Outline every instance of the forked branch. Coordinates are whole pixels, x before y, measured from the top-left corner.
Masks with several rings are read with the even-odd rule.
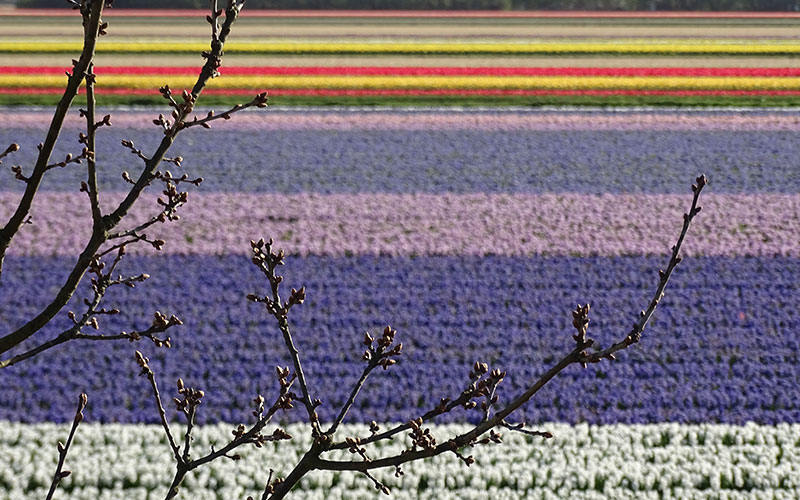
[[[267,243],[263,239],[256,242],[251,240],[251,247],[253,254],[252,261],[264,274],[267,278],[270,286],[270,295],[262,297],[252,294],[246,296],[251,301],[264,304],[266,308],[277,321],[287,349],[291,357],[301,390],[302,396],[301,400],[305,406],[315,440],[323,439],[316,408],[321,402],[311,398],[305,375],[303,371],[299,353],[292,336],[288,320],[289,312],[293,306],[303,304],[305,297],[305,289],[292,290],[289,300],[284,304],[280,296],[279,287],[284,277],[276,274],[276,266],[283,265],[284,251],[273,252],[272,248],[273,242],[271,238]]]
[[[176,463],[176,471],[165,498],[169,500],[176,496],[186,475],[194,469],[220,458],[226,458],[236,461],[241,459],[240,454],[231,454],[235,449],[250,443],[259,449],[267,442],[292,439],[291,435],[278,426],[271,434],[262,434],[263,430],[278,410],[287,410],[292,408],[292,401],[296,396],[289,391],[295,379],[287,369],[277,368],[280,389],[277,398],[269,408],[265,409],[263,396],[259,395],[253,400],[254,408],[252,414],[257,420],[248,430],[241,424],[232,431],[234,438],[219,450],[211,448],[210,452],[198,459],[192,459],[191,450],[196,412],[205,394],[202,390],[186,387],[182,379],[177,379],[178,397],[173,398],[177,410],[185,415],[187,422],[183,440],[183,449],[179,446],[171,430],[162,401],[155,375],[149,364],[149,360],[140,351],[136,351],[136,361],[140,368],[140,374],[147,377],[151,387],[162,427],[165,433],[171,452]]]
[[[2,276],[3,264],[6,252],[13,238],[24,223],[30,211],[34,199],[47,168],[67,113],[81,85],[90,69],[94,57],[96,42],[100,34],[102,24],[101,17],[103,9],[107,1],[101,0],[88,1],[84,0],[78,4],[83,19],[84,31],[84,45],[79,59],[73,61],[73,71],[67,73],[68,79],[64,92],[57,106],[44,141],[40,146],[38,156],[33,171],[30,176],[25,178],[25,191],[16,209],[4,226],[0,228],[0,277]],[[8,343],[0,339],[0,354],[7,351],[5,347]],[[18,179],[22,172],[17,172]]]
[[[111,123],[108,116],[97,122],[94,117],[94,97],[93,90],[95,77],[91,63],[97,36],[105,32],[107,25],[99,20],[104,2],[84,0],[76,4],[84,18],[85,35],[84,48],[80,60],[75,61],[64,96],[58,106],[45,142],[40,145],[40,154],[31,177],[25,177],[20,171],[16,173],[26,181],[26,191],[16,211],[7,224],[0,229],[0,272],[6,249],[28,214],[35,193],[46,170],[54,165],[60,166],[76,159],[71,157],[57,164],[48,163],[66,113],[81,83],[87,80],[87,110],[81,110],[87,121],[87,132],[78,139],[86,146],[83,155],[88,161],[87,179],[82,185],[82,190],[88,193],[93,219],[91,235],[64,283],[50,303],[34,317],[15,330],[0,337],[0,355],[6,353],[38,332],[68,303],[93,261],[105,253],[103,246],[111,238],[130,238],[125,244],[135,241],[144,241],[159,249],[163,244],[163,240],[149,239],[140,231],[158,222],[176,219],[175,210],[186,201],[186,194],[177,189],[178,184],[184,182],[198,184],[203,179],[190,179],[186,176],[174,177],[168,172],[161,173],[156,170],[163,160],[180,165],[181,157],[167,158],[166,154],[194,108],[197,100],[210,79],[218,75],[224,45],[244,3],[230,0],[223,12],[215,8],[211,17],[215,26],[209,51],[203,53],[205,62],[191,91],[184,91],[182,102],[177,102],[166,87],[161,93],[170,99],[174,119],[164,131],[164,138],[151,156],[138,152],[144,163],[137,180],[129,179],[131,186],[124,198],[110,214],[102,215],[97,187],[94,142],[94,133],[97,128]],[[120,225],[142,193],[155,179],[166,183],[161,213],[130,229],[119,229]],[[250,103],[239,106],[236,110],[252,106],[264,107],[267,97],[263,93],[256,96]],[[0,368],[8,365],[7,360],[0,363]],[[42,351],[29,350],[31,356]],[[131,141],[129,148],[136,152]],[[222,113],[228,116],[233,110]],[[219,19],[224,12],[224,22]]]
[[[526,403],[550,381],[570,365],[596,363],[606,359],[615,359],[614,354],[638,342],[663,295],[667,284],[674,270],[681,260],[680,251],[691,222],[700,211],[698,200],[703,187],[707,184],[706,176],[700,176],[692,187],[693,197],[690,209],[684,216],[683,226],[665,271],[659,271],[660,279],[653,299],[629,333],[620,341],[603,350],[588,353],[587,349],[594,345],[594,340],[587,336],[590,307],[579,305],[573,312],[573,325],[577,332],[573,337],[575,344],[573,349],[523,391],[492,414],[491,409],[499,405],[495,389],[506,373],[496,369],[490,372],[485,363],[476,363],[470,375],[471,385],[456,399],[442,399],[438,407],[421,417],[379,434],[377,424],[371,423],[371,435],[358,438],[349,438],[337,443],[327,440],[316,440],[290,474],[280,484],[272,485],[268,480],[267,489],[270,500],[283,499],[305,474],[312,470],[353,471],[366,474],[381,491],[388,492],[388,487],[369,474],[370,470],[393,466],[398,472],[402,464],[446,453],[452,453],[468,466],[474,461],[472,457],[462,455],[461,450],[475,445],[501,442],[501,435],[493,431],[500,427],[538,437],[549,438],[551,433],[524,429],[525,423],[510,424],[506,419]],[[422,424],[458,406],[480,409],[484,414],[481,422],[468,431],[439,443]],[[405,430],[410,430],[411,448],[398,455],[373,459],[367,456],[365,445],[388,439]],[[369,364],[359,379],[329,432],[335,431],[364,383],[371,369]],[[322,453],[336,449],[347,449],[361,456],[361,460],[329,460],[321,458]],[[279,255],[282,264],[283,253],[273,254],[271,244],[266,246],[268,255]],[[281,306],[277,294],[270,302]],[[252,245],[257,254],[263,243]],[[255,263],[264,269],[261,259],[254,259]],[[473,399],[484,398],[479,407]]]

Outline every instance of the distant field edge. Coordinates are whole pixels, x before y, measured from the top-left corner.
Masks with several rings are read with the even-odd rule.
[[[736,19],[765,19],[800,18],[800,12],[737,12],[733,11],[713,12],[661,11],[657,12],[645,11],[500,11],[478,10],[448,11],[436,10],[422,11],[400,10],[271,10],[249,9],[245,12],[248,17],[271,17],[286,18],[290,17],[311,18],[315,17],[334,18],[507,18],[570,18],[574,19],[589,18],[616,18],[695,19],[699,18]],[[116,8],[107,10],[106,17],[195,17],[204,9],[120,9]],[[75,16],[74,10],[68,8],[24,9],[0,9],[0,16],[44,17],[49,16]]]
[[[666,95],[552,96],[393,96],[386,97],[374,96],[272,96],[270,104],[278,106],[437,106],[490,107],[523,106],[531,107],[558,106],[631,107],[635,106],[678,107],[800,107],[800,96],[672,96]],[[60,96],[55,94],[36,94],[30,95],[0,94],[0,106],[51,106],[56,105]],[[106,95],[98,97],[98,104],[106,106],[131,105],[163,106],[166,102],[158,95]],[[201,100],[203,106],[228,106],[240,103],[244,100],[244,96],[216,95],[202,95]]]

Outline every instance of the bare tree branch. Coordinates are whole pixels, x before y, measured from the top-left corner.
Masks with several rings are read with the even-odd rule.
[[[551,437],[550,433],[524,430],[524,424],[509,424],[505,419],[528,401],[546,384],[570,365],[600,362],[603,358],[614,359],[613,353],[626,348],[640,340],[641,334],[663,295],[668,280],[680,260],[680,250],[690,224],[700,210],[697,204],[700,193],[707,182],[705,176],[700,176],[692,187],[694,194],[689,212],[684,215],[684,224],[677,242],[673,247],[667,271],[662,271],[655,297],[646,311],[642,311],[641,318],[632,331],[621,341],[604,350],[587,355],[586,350],[594,344],[594,340],[586,336],[589,320],[589,306],[578,306],[573,313],[573,325],[578,333],[572,336],[576,344],[570,352],[506,405],[491,415],[489,409],[497,403],[495,389],[506,373],[494,369],[487,378],[488,366],[478,362],[469,377],[475,381],[456,401],[443,400],[436,409],[419,418],[381,434],[377,434],[377,426],[371,426],[372,436],[363,438],[347,438],[344,443],[334,443],[317,439],[283,482],[274,487],[269,499],[276,500],[284,498],[298,481],[311,470],[354,471],[365,473],[374,469],[388,467],[398,468],[405,463],[430,457],[449,452],[453,453],[468,466],[474,461],[472,457],[461,455],[460,449],[478,444],[499,443],[502,437],[493,431],[494,427],[502,427],[532,435],[546,438]],[[458,404],[474,407],[473,397],[484,397],[483,409],[484,415],[480,423],[470,430],[439,444],[427,429],[422,428],[424,421],[453,408]],[[405,429],[411,429],[412,448],[398,455],[376,459],[369,459],[362,445],[389,438]],[[362,460],[328,460],[320,457],[321,453],[334,449],[347,449],[362,456]],[[351,403],[366,378],[363,373],[345,406]],[[253,260],[263,269],[263,257]],[[380,490],[383,485],[373,479],[374,483]],[[253,243],[254,252],[261,246]],[[274,255],[267,244],[268,255]],[[267,307],[275,307],[274,299]],[[257,297],[256,301],[268,301]],[[488,432],[489,437],[480,438]]]
[[[605,349],[583,356],[582,363],[593,363],[598,362],[604,358],[614,360],[614,353],[625,348],[641,339],[641,335],[655,311],[663,296],[668,282],[674,270],[681,261],[680,250],[691,223],[696,215],[700,213],[701,208],[698,204],[700,193],[708,182],[704,174],[696,178],[696,183],[692,185],[693,197],[689,211],[684,213],[682,229],[676,243],[672,248],[672,253],[666,271],[659,269],[659,283],[656,291],[646,310],[641,310],[639,320],[634,324],[630,333],[621,341]]]
[[[26,189],[15,211],[7,222],[0,230],[0,278],[2,274],[4,258],[11,241],[28,216],[34,198],[40,185],[59,135],[65,118],[73,100],[76,96],[94,57],[95,48],[101,25],[101,17],[105,1],[91,1],[91,5],[81,2],[81,12],[84,24],[84,43],[82,52],[78,60],[73,62],[73,73],[67,73],[68,81],[63,94],[57,106],[45,139],[40,148],[38,157],[32,173],[26,180]],[[0,338],[0,353],[6,352],[8,348],[4,347],[10,342],[4,342]]]
[[[139,176],[126,196],[110,214],[101,217],[101,223],[93,225],[91,236],[63,285],[55,297],[40,313],[12,332],[0,337],[0,354],[7,352],[39,331],[67,304],[90,265],[111,233],[128,213],[143,191],[155,177],[156,170],[181,129],[186,118],[193,110],[196,101],[210,79],[218,75],[224,44],[243,5],[234,0],[230,0],[225,11],[225,18],[218,33],[212,39],[210,51],[202,53],[206,61],[191,92],[183,91],[183,103],[175,103],[176,120],[165,132],[164,137],[154,153],[146,162]],[[5,251],[11,239],[18,229],[29,209],[31,201],[40,182],[51,151],[63,122],[63,117],[89,67],[94,50],[94,40],[103,26],[98,23],[103,2],[92,2],[92,8],[84,22],[92,28],[94,35],[86,37],[84,52],[80,61],[76,62],[74,72],[64,96],[58,108],[38,161],[17,212],[6,226],[0,230],[0,268]],[[182,196],[175,190],[181,202],[185,202],[185,192]],[[174,184],[168,182],[167,191],[174,190]],[[170,202],[165,202],[165,210],[169,209]]]
[[[367,348],[362,357],[368,362],[359,379],[354,386],[347,400],[329,429],[325,433],[331,439],[338,427],[342,422],[364,384],[371,371],[380,366],[385,369],[396,362],[391,357],[400,355],[402,351],[402,343],[398,344],[390,350],[389,349],[393,344],[396,331],[387,326],[384,330],[382,337],[376,341],[372,337],[369,333],[365,334],[363,343]]]
[[[60,481],[70,475],[72,471],[62,470],[64,463],[78,426],[83,421],[83,410],[87,403],[88,399],[86,393],[81,393],[79,397],[79,401],[70,432],[67,439],[66,444],[58,443],[59,459],[50,488],[45,500],[51,500]]]
[[[259,297],[252,294],[247,297],[251,301],[264,303],[267,309],[276,319],[294,366],[302,392],[302,401],[306,409],[315,439],[321,439],[322,435],[318,416],[315,409],[319,400],[312,401],[300,360],[299,352],[294,343],[289,326],[288,315],[292,306],[302,304],[305,297],[305,288],[298,290],[293,289],[290,298],[284,306],[279,293],[279,286],[284,277],[275,275],[275,270],[278,265],[283,265],[284,252],[281,250],[276,253],[272,251],[272,239],[265,243],[263,239],[256,242],[251,240],[251,246],[253,253],[252,262],[259,267],[267,278],[270,285],[271,297]]]
[[[170,128],[165,131],[165,135],[155,152],[149,159],[136,182],[126,197],[112,213],[104,217],[104,221],[108,229],[115,227],[131,208],[149,182],[158,165],[182,128],[186,118],[193,111],[195,103],[210,79],[218,76],[218,68],[220,67],[223,49],[231,28],[238,16],[243,4],[239,4],[235,1],[230,1],[225,12],[225,18],[219,36],[212,39],[210,51],[202,53],[206,61],[191,92],[184,91],[183,96],[184,103],[177,104],[175,121]]]
[[[96,160],[96,131],[98,127],[95,123],[95,105],[96,103],[94,91],[96,76],[93,71],[93,63],[90,63],[87,69],[86,78],[86,98],[87,108],[85,114],[87,125],[87,133],[85,137],[85,143],[89,153],[87,160],[87,182],[85,190],[89,196],[93,223],[93,230],[98,230],[102,222],[102,216],[99,198],[97,181]],[[103,123],[110,123],[108,119],[104,119]]]
[[[480,394],[479,388],[474,382],[455,399],[447,398],[442,398],[436,407],[417,418],[417,421],[426,422],[431,420],[443,414],[460,407],[467,409],[475,408],[477,405],[472,399]],[[362,444],[367,444],[392,438],[397,434],[411,429],[412,424],[407,422],[380,433],[376,423],[372,428],[372,434],[368,437],[360,437],[358,441]],[[488,366],[484,363],[476,362],[473,367],[469,378],[475,382],[488,372]],[[348,445],[346,441],[336,442],[327,447],[325,451],[347,449]]]
[[[545,431],[538,431],[525,429],[525,423],[511,424],[504,421],[501,424],[504,428],[530,436],[537,437],[543,437],[547,439],[552,438],[552,433]]]
[[[138,349],[135,353],[137,362],[141,369],[141,375],[145,375],[150,383],[153,393],[161,423],[168,441],[168,443],[175,459],[180,462],[182,459],[179,448],[172,434],[161,399],[154,372],[149,366],[149,359],[145,357]],[[179,386],[183,384],[179,383]]]
[[[265,410],[263,397],[259,395],[253,401],[255,407],[253,414],[257,419],[249,430],[245,430],[245,426],[241,424],[233,431],[234,439],[217,451],[212,447],[211,452],[194,461],[191,457],[191,448],[197,408],[205,395],[203,391],[185,386],[181,378],[177,380],[177,387],[180,398],[173,398],[178,411],[187,417],[187,425],[184,434],[183,451],[178,445],[172,434],[161,399],[154,373],[149,364],[149,360],[140,352],[136,350],[136,359],[142,374],[147,376],[151,386],[160,420],[176,463],[176,470],[166,496],[167,500],[176,497],[186,475],[193,470],[214,460],[221,458],[226,458],[236,461],[242,459],[239,454],[229,455],[232,451],[241,446],[251,444],[259,448],[268,442],[291,439],[291,435],[279,427],[270,434],[266,435],[261,432],[278,410],[292,409],[293,394],[289,391],[295,379],[288,371],[280,368],[277,370],[280,387],[279,395],[271,406]]]
[[[199,119],[195,116],[193,120],[184,122],[181,128],[188,128],[194,126],[201,126],[206,129],[210,128],[209,122],[220,119],[227,120],[231,119],[231,115],[234,113],[253,106],[262,108],[267,106],[267,92],[257,94],[250,102],[243,104],[237,104],[228,110],[217,115],[213,110],[208,112],[207,116],[203,119]]]
[[[5,360],[0,361],[0,369],[8,367],[37,355],[51,348],[68,341],[77,339],[92,340],[122,340],[137,341],[143,338],[148,338],[158,347],[171,347],[170,337],[160,338],[156,335],[164,332],[169,328],[183,324],[175,315],[168,317],[156,310],[151,325],[144,330],[124,331],[117,334],[87,334],[83,332],[84,328],[91,327],[95,330],[99,329],[98,315],[114,315],[120,312],[118,308],[108,309],[98,307],[109,288],[119,285],[131,287],[148,279],[150,275],[144,274],[125,277],[118,276],[114,279],[113,274],[117,266],[125,254],[125,247],[130,241],[112,247],[112,248],[96,257],[90,266],[90,272],[95,275],[92,279],[93,296],[91,300],[83,299],[86,309],[79,319],[71,310],[68,315],[73,324],[68,328],[52,339]],[[112,250],[117,250],[117,255],[105,271],[105,265],[99,258]]]

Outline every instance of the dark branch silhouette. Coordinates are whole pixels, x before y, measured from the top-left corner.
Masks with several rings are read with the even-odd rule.
[[[51,500],[61,480],[71,475],[71,471],[63,469],[64,464],[75,434],[79,425],[84,419],[83,411],[88,401],[88,396],[84,393],[80,393],[79,400],[76,411],[66,443],[59,442],[57,447],[59,454],[57,466],[47,495],[45,500]]]
[[[101,258],[111,252],[137,242],[146,242],[159,251],[165,242],[159,239],[150,239],[142,231],[157,223],[177,220],[176,210],[188,200],[188,194],[178,188],[183,183],[199,185],[201,178],[189,179],[188,175],[173,177],[171,173],[157,170],[162,161],[180,165],[181,157],[169,158],[165,156],[181,130],[196,123],[207,127],[213,117],[189,120],[198,98],[210,80],[219,75],[224,45],[244,3],[229,0],[225,9],[216,9],[216,2],[212,2],[213,15],[208,17],[213,26],[210,50],[203,53],[205,62],[192,89],[182,91],[180,102],[174,99],[167,85],[159,90],[172,107],[172,119],[159,118],[156,123],[163,128],[164,136],[155,151],[149,156],[134,148],[132,141],[123,141],[123,145],[145,162],[135,181],[126,172],[122,177],[132,185],[123,200],[110,212],[103,214],[98,191],[95,140],[96,131],[103,126],[111,126],[111,116],[107,115],[98,121],[95,117],[95,108],[93,58],[96,38],[106,33],[107,24],[101,21],[103,6],[111,3],[98,0],[83,0],[74,4],[82,15],[85,33],[84,48],[79,60],[75,61],[64,95],[56,109],[52,124],[45,140],[39,147],[40,153],[32,174],[26,177],[20,168],[12,168],[17,178],[26,182],[26,190],[14,214],[0,230],[0,272],[5,253],[13,237],[27,219],[34,197],[44,175],[50,169],[87,161],[87,179],[80,188],[88,194],[93,221],[91,234],[62,287],[44,309],[17,329],[0,337],[0,355],[4,354],[39,332],[66,306],[87,272],[96,266],[103,266]],[[69,155],[62,161],[50,164],[49,160],[67,113],[80,85],[86,81],[87,108],[79,110],[87,123],[86,132],[79,135],[78,141],[85,146],[78,156]],[[163,199],[159,199],[161,211],[149,219],[126,229],[121,224],[142,193],[153,181],[164,183]],[[73,328],[23,353],[0,361],[0,368],[14,364],[74,338],[88,338]],[[259,93],[249,102],[223,112],[220,118],[229,118],[232,113],[250,107],[266,107],[266,93]],[[101,337],[105,339],[136,338],[120,334]],[[102,299],[106,287],[99,291],[95,288],[95,300]],[[0,158],[18,149],[13,143]],[[126,239],[121,243],[108,243],[117,239]]]
[[[510,417],[551,380],[571,365],[587,366],[616,358],[619,352],[639,342],[665,292],[669,280],[681,259],[680,250],[692,222],[700,210],[698,199],[708,180],[701,175],[692,187],[693,197],[665,270],[661,270],[654,296],[632,327],[620,339],[603,350],[588,336],[590,305],[579,305],[572,311],[574,347],[512,399],[502,404],[497,391],[507,372],[476,360],[460,393],[443,397],[433,409],[383,432],[375,421],[369,423],[370,435],[337,437],[337,432],[376,368],[390,369],[404,350],[396,331],[387,325],[379,335],[364,334],[363,370],[330,426],[324,430],[316,410],[323,403],[313,396],[291,328],[291,311],[306,301],[306,288],[292,289],[285,301],[280,294],[283,277],[276,272],[286,259],[283,250],[275,250],[272,240],[251,241],[252,261],[268,280],[266,294],[248,294],[247,299],[262,306],[275,319],[292,366],[275,368],[280,390],[268,408],[262,395],[253,398],[253,423],[248,427],[241,423],[232,432],[233,439],[219,449],[204,450],[194,459],[192,447],[197,415],[205,391],[187,386],[178,378],[174,409],[187,421],[182,435],[174,433],[149,359],[138,349],[134,354],[141,374],[147,378],[175,468],[165,499],[176,498],[188,473],[217,459],[241,460],[236,449],[247,444],[261,448],[267,442],[292,439],[280,426],[265,434],[264,430],[278,411],[302,405],[312,439],[310,447],[284,478],[270,469],[260,500],[282,500],[305,475],[315,470],[351,471],[363,474],[377,490],[389,495],[390,489],[370,472],[377,468],[394,467],[396,476],[403,475],[402,464],[450,452],[468,467],[475,461],[465,450],[476,446],[502,443],[500,428],[546,439],[552,434],[526,428],[526,422],[512,422]],[[84,299],[84,311],[66,313],[73,324],[60,334],[0,361],[0,368],[11,366],[71,340],[151,340],[156,347],[170,347],[171,339],[161,334],[183,322],[176,316],[155,311],[149,326],[128,332],[102,332],[99,318],[120,313],[119,309],[100,307],[108,290],[117,285],[133,287],[149,279],[145,272],[124,277],[116,271],[130,245],[144,243],[159,251],[167,242],[144,233],[156,224],[178,220],[177,210],[188,201],[188,193],[180,189],[187,184],[198,186],[203,179],[158,170],[162,162],[181,167],[182,156],[166,157],[180,131],[193,127],[210,128],[214,120],[226,120],[242,109],[266,106],[267,93],[259,93],[248,102],[219,113],[210,112],[203,118],[192,116],[198,99],[209,81],[218,75],[224,46],[245,2],[228,0],[225,9],[219,9],[216,0],[210,2],[211,45],[193,88],[176,94],[166,85],[158,89],[171,111],[152,120],[164,136],[153,152],[147,155],[130,140],[122,140],[122,146],[143,163],[135,179],[126,170],[122,177],[129,187],[122,201],[105,213],[98,188],[96,138],[98,130],[112,125],[111,115],[96,118],[94,48],[98,37],[105,34],[109,25],[100,19],[107,0],[72,1],[83,18],[84,48],[71,73],[32,172],[27,176],[20,165],[11,168],[16,178],[27,185],[14,214],[0,230],[0,274],[5,253],[17,233],[26,221],[44,174],[55,168],[71,168],[86,161],[86,179],[80,189],[87,194],[92,220],[91,235],[60,291],[40,313],[0,339],[0,355],[5,354],[36,334],[64,308],[87,273],[91,276],[91,298]],[[52,163],[50,159],[67,113],[83,82],[86,87],[86,109],[79,110],[87,129],[78,136],[81,152]],[[478,423],[462,434],[445,438],[434,436],[426,424],[457,408],[479,412]],[[143,220],[128,223],[126,217],[143,192],[155,182],[164,186],[157,211]],[[88,399],[82,393],[66,444],[59,444],[59,460],[47,499],[51,499],[61,479],[70,474],[62,468]],[[411,446],[397,455],[380,456],[380,448],[370,445],[391,439],[406,431]],[[327,452],[346,449],[352,456],[351,460],[331,459]],[[0,160],[20,149],[13,143],[0,156]],[[299,395],[291,390],[298,385]]]
[[[284,498],[305,475],[315,470],[359,472],[369,479],[375,488],[388,495],[390,489],[369,472],[374,469],[394,467],[397,475],[402,475],[402,464],[450,452],[467,466],[474,464],[474,458],[461,452],[467,448],[502,443],[502,435],[494,430],[500,428],[546,439],[552,437],[552,433],[526,429],[524,422],[510,424],[507,419],[567,367],[577,364],[585,368],[606,359],[615,361],[617,353],[640,341],[647,324],[664,295],[667,283],[681,260],[680,250],[691,223],[700,210],[698,203],[700,194],[707,183],[705,176],[699,176],[692,188],[693,196],[689,210],[684,216],[683,225],[665,270],[659,272],[659,280],[654,297],[632,328],[622,339],[605,349],[588,350],[595,347],[595,341],[588,336],[590,305],[578,305],[572,313],[575,345],[569,352],[505,405],[501,405],[496,390],[507,374],[503,370],[490,368],[486,363],[475,362],[469,374],[467,388],[455,398],[442,398],[435,408],[415,419],[382,432],[376,422],[370,422],[371,436],[355,437],[349,436],[340,441],[335,441],[336,432],[374,369],[379,366],[387,370],[402,353],[402,343],[396,343],[396,331],[387,326],[377,339],[367,332],[363,341],[365,348],[362,357],[366,364],[361,374],[328,430],[322,432],[316,409],[322,402],[311,397],[308,382],[302,368],[300,354],[292,339],[289,319],[291,310],[306,300],[305,288],[293,289],[284,302],[279,291],[284,278],[276,273],[278,266],[284,265],[285,252],[273,249],[273,241],[251,241],[252,261],[267,278],[268,293],[264,295],[249,294],[246,299],[262,305],[276,321],[295,371],[290,375],[289,368],[277,368],[281,392],[267,415],[271,416],[278,407],[291,407],[291,400],[299,400],[305,408],[313,439],[312,445],[285,478],[274,477],[274,470],[270,469],[262,500],[276,500]],[[174,498],[186,472],[223,454],[218,453],[211,458],[192,461],[187,458],[196,406],[204,393],[184,388],[182,381],[178,381],[179,392],[185,396],[183,400],[176,399],[177,406],[187,417],[187,435],[182,456],[170,433],[153,374],[143,356],[137,351],[138,364],[151,381],[161,419],[177,462],[177,471],[166,498]],[[444,440],[438,440],[424,424],[458,407],[481,412],[480,422],[469,430]],[[412,446],[397,455],[373,458],[366,446],[386,440],[406,430]],[[357,457],[352,460],[332,460],[323,457],[326,452],[345,449]],[[233,434],[237,438],[224,448],[225,452],[245,443],[238,440],[247,434],[242,424]],[[295,379],[301,387],[301,396],[286,391]],[[263,398],[259,395],[255,401],[263,413]],[[257,425],[264,419],[260,416]]]

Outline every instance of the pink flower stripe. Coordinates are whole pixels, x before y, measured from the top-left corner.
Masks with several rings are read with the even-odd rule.
[[[575,194],[517,195],[456,194],[434,195],[334,195],[222,194],[192,194],[179,223],[157,225],[147,231],[148,236],[169,241],[162,253],[187,254],[246,254],[249,239],[271,236],[288,252],[306,255],[512,255],[591,255],[608,256],[661,254],[670,251],[687,201],[684,195],[590,195]],[[708,193],[704,198],[703,216],[692,229],[695,237],[686,241],[686,255],[727,256],[800,256],[800,194],[729,195]],[[33,208],[33,225],[26,225],[8,250],[15,255],[42,256],[78,254],[85,242],[92,223],[86,212],[86,198],[79,193],[42,192]],[[130,220],[142,220],[158,206],[152,196],[139,203]],[[8,216],[19,195],[0,191],[0,219]],[[156,252],[146,244],[139,244],[135,252]],[[108,204],[116,196],[108,193],[102,199]]]
[[[651,130],[655,131],[684,130],[743,131],[800,131],[800,115],[796,113],[694,113],[677,111],[604,113],[512,112],[471,111],[462,113],[442,113],[423,111],[410,113],[385,110],[368,112],[357,110],[336,113],[309,111],[274,110],[266,113],[242,113],[229,122],[220,121],[215,127],[239,130],[430,130],[520,130],[540,131],[561,130]],[[152,129],[153,112],[145,111],[128,111],[112,115],[114,126],[136,129]],[[6,119],[16,127],[43,130],[49,117],[45,111],[17,111],[6,114]],[[65,127],[79,129],[86,124],[76,115],[68,115]]]
[[[617,95],[632,96],[672,96],[679,97],[702,96],[800,96],[800,90],[646,90],[624,89],[541,90],[531,89],[281,89],[268,92],[273,96],[370,96],[374,97],[389,96],[480,96],[484,97],[521,96],[613,96]],[[13,95],[43,95],[64,93],[62,88],[15,87],[17,88],[0,88],[0,94]],[[96,90],[97,95],[155,95],[152,89],[104,88]],[[256,89],[217,88],[204,90],[205,95],[253,95]]]
[[[470,10],[458,11],[432,10],[428,11],[404,10],[279,10],[254,9],[247,11],[247,17],[272,17],[279,18],[296,17],[349,18],[529,18],[676,18],[719,18],[768,19],[799,18],[800,12],[743,12],[663,11],[658,12],[644,11],[510,11],[490,10]],[[115,8],[103,13],[108,17],[196,17],[206,13],[199,9],[123,9]],[[0,9],[0,17],[9,16],[33,17],[46,16],[60,16],[65,17],[76,16],[71,8],[29,9]]]
[[[221,70],[224,75],[242,76],[297,75],[324,75],[419,76],[433,75],[440,76],[617,76],[621,77],[640,76],[763,77],[800,77],[800,68],[786,67],[782,68],[712,67],[524,67],[396,67],[302,66],[300,67],[225,67]],[[94,72],[99,75],[195,75],[199,69],[195,67],[97,67]],[[34,74],[61,75],[72,68],[58,67],[0,66],[0,74],[18,74],[27,75]]]

